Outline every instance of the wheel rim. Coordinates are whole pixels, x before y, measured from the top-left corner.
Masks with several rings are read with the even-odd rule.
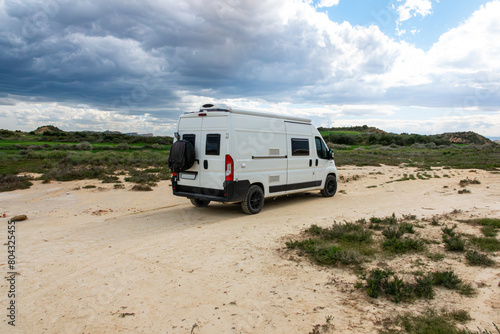
[[[259,208],[261,204],[262,198],[261,194],[257,191],[255,191],[251,194],[250,199],[250,207],[254,210],[258,209]]]
[[[328,181],[327,186],[327,192],[330,194],[334,192],[335,190],[335,182],[333,180],[329,180],[331,181]]]

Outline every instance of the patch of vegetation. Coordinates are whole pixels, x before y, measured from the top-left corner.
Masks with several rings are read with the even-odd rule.
[[[427,257],[433,261],[437,262],[443,260],[445,257],[445,255],[440,253],[436,253],[432,254],[428,254],[428,256]]]
[[[113,175],[106,175],[102,177],[102,183],[114,183],[121,182],[117,176]]]
[[[445,248],[449,251],[457,252],[461,252],[465,250],[465,241],[460,235],[455,232],[457,225],[455,225],[451,228],[447,227],[442,228],[443,234],[442,238],[445,245]]]
[[[334,223],[331,227],[325,228],[314,225],[304,231],[311,238],[300,241],[287,241],[286,245],[288,249],[296,249],[300,250],[302,254],[306,254],[318,264],[331,265],[341,264],[345,265],[362,263],[364,257],[373,253],[371,246],[372,242],[372,232],[368,230],[359,224],[349,223],[342,224]]]
[[[333,265],[340,264],[347,265],[360,263],[362,260],[361,254],[355,251],[349,250],[344,250],[337,246],[330,243],[322,242],[321,240],[313,239],[308,239],[301,241],[290,241],[286,242],[286,246],[290,249],[299,249],[305,254],[309,255],[313,260],[319,264],[326,265]]]
[[[398,254],[403,254],[415,252],[420,252],[426,249],[423,241],[419,239],[415,239],[407,237],[403,239],[394,238],[385,240],[382,244],[383,249],[391,253]]]
[[[85,167],[81,166],[75,167],[62,167],[52,169],[42,175],[41,179],[46,180],[69,181],[73,180],[94,179],[101,179],[105,177],[109,172],[108,170],[102,167]]]
[[[472,180],[468,178],[467,178],[465,179],[464,179],[459,182],[459,186],[464,187],[465,187],[471,184],[481,184],[481,182],[479,180],[475,179]]]
[[[462,190],[458,190],[458,194],[467,194],[471,193],[471,191],[467,189],[460,189]]]
[[[469,264],[473,266],[480,266],[489,267],[494,265],[495,261],[490,258],[487,254],[478,252],[474,250],[469,250],[465,255],[466,258],[468,263]]]
[[[139,184],[156,185],[156,182],[160,181],[160,177],[155,174],[148,173],[144,174],[138,173],[134,173],[130,176],[123,179],[127,182],[131,182]]]
[[[394,213],[390,216],[388,216],[383,218],[371,217],[370,219],[370,223],[369,228],[371,229],[378,230],[382,230],[385,226],[398,224],[398,220],[395,215],[395,213]]]
[[[353,165],[362,166],[380,166],[380,164],[395,166],[405,164],[410,167],[421,167],[426,168],[433,167],[448,166],[452,168],[464,169],[477,168],[488,170],[494,170],[498,167],[500,159],[500,145],[497,145],[476,147],[472,145],[466,146],[458,146],[444,147],[440,146],[432,148],[428,147],[398,147],[387,149],[387,147],[374,145],[365,147],[363,150],[355,150],[353,145],[343,148],[337,148],[335,152],[335,161],[337,166]],[[408,174],[399,181],[411,180],[411,175],[415,178],[413,174]],[[444,174],[443,177],[450,177],[450,174]]]
[[[478,219],[461,220],[461,222],[467,223],[475,225],[480,225],[484,226],[480,229],[486,237],[495,237],[498,233],[498,229],[500,229],[500,219],[496,218],[480,218]]]
[[[31,178],[23,176],[10,175],[6,174],[2,174],[1,176],[0,174],[0,192],[13,191],[13,190],[30,188],[31,184],[32,186]]]
[[[416,315],[408,312],[397,316],[385,326],[390,327],[379,333],[388,334],[401,334],[405,333],[410,334],[464,334],[473,333],[457,327],[458,323],[464,323],[471,320],[471,318],[468,312],[464,310],[457,310],[449,312],[443,310],[439,312],[434,309],[427,308],[422,314]]]
[[[452,270],[440,271],[435,271],[424,274],[418,272],[413,274],[413,282],[406,281],[389,269],[388,270],[376,268],[372,270],[367,277],[362,277],[366,282],[366,290],[369,297],[377,298],[381,295],[389,296],[396,303],[404,301],[409,301],[418,298],[425,298],[430,299],[434,297],[433,286],[441,286],[451,290],[456,290],[461,294],[469,296],[476,292],[469,283],[464,283]]]
[[[461,252],[465,250],[465,242],[460,235],[456,235],[452,237],[447,236],[443,234],[443,241],[445,245],[445,248],[449,251],[457,252]]]
[[[490,237],[472,237],[471,239],[470,237],[470,242],[481,250],[483,251],[487,251],[491,252],[500,251],[500,242],[498,239]]]
[[[144,184],[136,184],[130,189],[133,191],[151,191],[153,190],[150,185]]]

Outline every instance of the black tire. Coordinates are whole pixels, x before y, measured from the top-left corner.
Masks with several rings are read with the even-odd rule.
[[[337,181],[335,176],[333,175],[328,175],[325,181],[325,185],[323,189],[321,191],[322,196],[327,197],[332,197],[336,194],[337,188]]]
[[[192,204],[196,207],[207,207],[209,205],[210,201],[211,200],[207,200],[198,198],[191,198],[190,200]]]
[[[195,161],[195,152],[194,147],[192,143],[186,140],[179,140],[171,145],[170,154],[168,160],[168,164],[170,169],[175,172],[181,172],[186,170],[192,167]]]
[[[255,214],[259,213],[262,209],[264,204],[264,194],[262,189],[257,185],[251,185],[248,190],[244,200],[241,203],[241,207],[243,212],[247,214]]]

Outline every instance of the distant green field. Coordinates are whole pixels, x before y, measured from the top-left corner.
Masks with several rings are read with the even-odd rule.
[[[81,143],[76,142],[66,142],[44,141],[32,141],[10,140],[0,140],[0,147],[15,145],[29,146],[34,145],[48,145],[52,146],[59,145],[77,145]],[[91,143],[92,146],[98,147],[107,146],[114,147],[120,144],[117,143]],[[142,143],[131,143],[130,146],[137,147],[141,147],[147,145]]]
[[[354,131],[349,131],[345,130],[347,131],[321,131],[320,134],[325,137],[325,136],[332,135],[343,135],[341,134],[348,135],[357,135],[362,134],[362,132]]]

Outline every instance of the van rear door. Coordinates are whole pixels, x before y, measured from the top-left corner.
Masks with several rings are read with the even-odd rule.
[[[195,150],[195,161],[192,167],[185,171],[179,173],[179,179],[178,183],[181,185],[193,187],[200,187],[200,174],[199,176],[200,169],[199,158],[202,145],[201,139],[202,135],[202,117],[181,117],[179,121],[179,125],[178,130],[180,138],[189,141],[194,146]]]
[[[222,197],[224,188],[223,184],[225,180],[225,156],[227,152],[228,140],[228,119],[227,115],[219,115],[206,113],[209,115],[200,118],[203,120],[201,130],[201,144],[199,152],[200,186],[206,189],[204,192],[208,191],[207,195],[212,195]]]

